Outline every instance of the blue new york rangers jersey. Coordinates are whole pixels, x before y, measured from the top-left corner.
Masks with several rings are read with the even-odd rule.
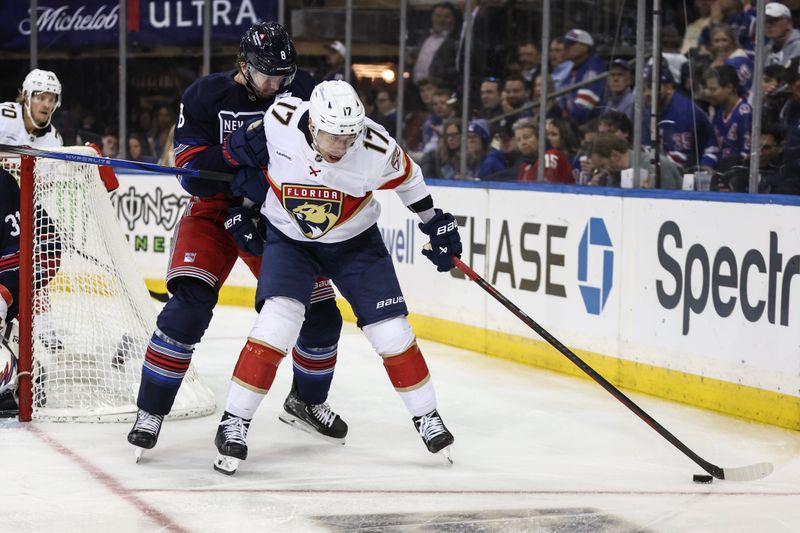
[[[732,111],[727,116],[722,109],[717,109],[712,122],[720,151],[719,155],[720,159],[725,157],[739,155],[745,157],[750,157],[750,138],[752,119],[752,109],[743,99],[739,99]]]
[[[306,71],[298,70],[292,83],[287,91],[269,99],[257,99],[245,87],[234,80],[236,71],[212,74],[196,81],[183,93],[178,121],[176,126],[174,140],[176,163],[178,167],[231,172],[231,167],[223,160],[221,144],[227,135],[248,120],[262,116],[276,98],[294,96],[305,100],[309,99],[315,83]],[[188,190],[198,185],[198,179],[183,178],[182,183]],[[218,184],[214,184],[200,180],[204,185],[213,189],[222,190]]]
[[[736,69],[739,80],[739,94],[743,95],[747,99],[752,87],[754,64],[752,59],[741,51],[738,52],[724,60],[724,63],[732,66]]]
[[[20,192],[16,180],[7,172],[0,168],[0,282],[11,294],[13,302],[9,309],[8,318],[16,316],[19,284],[19,247],[20,227],[19,222]]]
[[[607,80],[601,79],[563,96],[559,102],[572,119],[579,124],[583,124],[593,117],[598,106],[603,99]],[[591,55],[583,64],[574,67],[558,89],[564,88],[593,78],[607,71],[606,62],[595,55]]]
[[[712,167],[716,166],[718,149],[713,127],[707,114],[698,107],[683,93],[675,92],[667,104],[660,117],[662,152],[682,169],[700,165]]]

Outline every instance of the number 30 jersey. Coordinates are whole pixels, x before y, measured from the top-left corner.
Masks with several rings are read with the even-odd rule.
[[[382,127],[367,117],[364,131],[342,159],[334,163],[328,163],[311,147],[308,126],[308,102],[295,98],[285,98],[275,102],[265,113],[264,121],[269,157],[267,178],[269,182],[270,191],[261,211],[275,227],[288,237],[298,241],[339,242],[349,239],[365,231],[377,222],[381,207],[371,192],[380,189],[393,189],[406,206],[426,198],[429,194],[420,169]]]
[[[61,137],[51,123],[40,136],[28,133],[25,127],[23,116],[24,110],[22,104],[15,102],[5,102],[0,105],[0,143],[15,146],[27,145],[35,148],[44,149],[52,147],[61,147],[63,144]]]

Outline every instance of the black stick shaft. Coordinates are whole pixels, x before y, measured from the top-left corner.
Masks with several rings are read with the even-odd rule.
[[[453,261],[455,266],[538,334],[545,340],[641,419],[674,446],[707,472],[718,479],[724,479],[724,472],[722,468],[705,460],[687,446],[612,384],[524,312],[504,296],[494,287],[458,258],[454,256]]]

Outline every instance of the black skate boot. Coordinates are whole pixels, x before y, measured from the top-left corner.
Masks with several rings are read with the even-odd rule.
[[[454,437],[445,426],[436,409],[427,414],[419,417],[412,417],[414,425],[422,438],[428,450],[432,453],[442,452],[446,459],[452,464],[452,460],[450,457],[449,447],[454,443]]]
[[[287,424],[312,434],[330,442],[344,445],[348,427],[338,414],[332,411],[327,403],[317,404],[308,404],[301,400],[298,393],[296,384],[293,382],[292,388],[284,403],[284,412],[279,415],[279,419]]]
[[[128,442],[136,447],[135,454],[135,459],[138,464],[145,450],[151,449],[156,445],[164,417],[163,415],[157,415],[149,413],[139,408],[134,425],[127,437]]]
[[[215,439],[215,444],[218,450],[218,454],[214,463],[214,469],[217,471],[227,475],[233,475],[238,468],[239,462],[246,459],[248,451],[246,443],[246,438],[250,423],[250,421],[233,415],[226,411],[223,416],[219,424]]]

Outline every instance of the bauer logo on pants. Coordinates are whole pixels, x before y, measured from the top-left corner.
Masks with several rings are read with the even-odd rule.
[[[321,237],[333,228],[338,221],[342,213],[343,193],[326,187],[291,184],[282,184],[282,205],[292,216],[299,226],[304,235],[309,238],[314,239]]]

